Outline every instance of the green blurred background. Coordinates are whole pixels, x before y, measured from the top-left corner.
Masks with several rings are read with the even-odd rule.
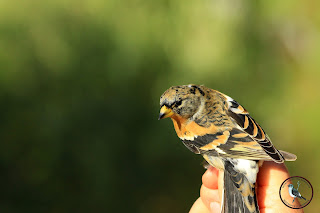
[[[193,83],[206,85],[229,95],[244,105],[268,133],[277,148],[297,154],[298,161],[286,163],[291,174],[305,177],[312,183],[315,191],[314,199],[304,212],[316,212],[320,207],[319,189],[320,173],[319,125],[320,115],[320,24],[319,1],[309,0],[258,1],[238,0],[162,0],[154,1],[142,0],[120,1],[85,0],[81,1],[49,0],[32,0],[28,1],[0,1],[0,167],[0,212],[5,213],[23,213],[46,212],[50,213],[79,212],[187,212],[198,196],[204,170],[201,166],[201,157],[194,154],[184,147],[177,137],[170,120],[158,121],[160,95],[170,86]]]

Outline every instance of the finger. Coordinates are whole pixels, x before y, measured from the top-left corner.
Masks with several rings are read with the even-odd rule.
[[[283,181],[289,177],[288,171],[287,170],[284,164],[279,164],[274,162],[268,161],[269,162],[264,162],[262,166],[259,171],[257,178],[257,184],[258,188],[257,192],[258,202],[260,209],[273,207],[275,206],[280,207],[284,206],[279,196],[279,190],[281,185]]]
[[[210,213],[209,209],[205,206],[201,198],[199,197],[195,202],[191,208],[189,212],[190,213]]]
[[[211,213],[220,213],[221,211],[221,207],[220,203],[216,202],[212,202],[211,204],[210,202],[210,207]]]
[[[213,167],[209,167],[209,168],[203,176],[202,178],[203,184],[200,191],[201,198],[203,202],[206,206],[207,208],[211,209],[212,212],[220,212],[221,210],[221,199],[223,188],[223,179],[224,175],[223,171],[219,171],[219,170]]]
[[[202,177],[202,181],[205,186],[210,189],[218,189],[218,182],[219,170],[215,168],[210,166],[207,170]]]
[[[261,168],[260,166],[259,172],[257,176],[258,180],[258,186],[267,186],[281,183],[290,176],[289,175],[289,174],[285,164],[282,164],[276,163],[272,161],[265,161],[262,166]],[[279,178],[270,178],[273,177],[276,176]]]
[[[220,199],[219,192],[217,189],[210,189],[202,185],[200,191],[200,195],[201,199],[205,206],[209,209],[211,208],[211,203],[220,203]]]
[[[219,202],[222,203],[222,199],[224,187],[224,171],[219,171],[218,184],[218,188],[219,200],[220,198]]]
[[[279,212],[285,212],[289,210],[288,207],[283,204],[280,198],[279,193],[280,187],[283,182],[290,176],[286,167],[285,164],[279,164],[274,162],[268,161],[269,162],[264,162],[262,167],[261,167],[257,177],[257,188],[258,186],[257,192],[258,202],[261,212],[271,212],[275,210]],[[289,198],[291,197],[285,197],[283,199]],[[288,196],[290,196],[289,194],[288,192]]]

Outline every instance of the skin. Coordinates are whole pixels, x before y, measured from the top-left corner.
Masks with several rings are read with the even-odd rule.
[[[279,189],[281,185],[284,180],[290,177],[287,169],[284,164],[278,164],[274,162],[264,162],[262,166],[259,171],[257,178],[257,197],[260,210],[261,213],[275,213],[279,212],[286,213],[303,213],[303,209],[291,209],[284,205],[280,199],[279,194]],[[196,200],[191,209],[189,213],[220,213],[221,205],[221,190],[223,186],[223,174],[224,173],[215,168],[211,167],[203,174],[202,179],[203,183],[200,190],[200,197]],[[296,198],[296,202],[298,202]]]

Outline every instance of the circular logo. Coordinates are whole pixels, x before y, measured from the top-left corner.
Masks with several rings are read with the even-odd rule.
[[[280,187],[279,193],[281,201],[288,207],[294,209],[299,209],[303,208],[308,205],[311,201],[313,197],[313,188],[310,182],[306,179],[302,177],[298,176],[292,176],[284,181]]]

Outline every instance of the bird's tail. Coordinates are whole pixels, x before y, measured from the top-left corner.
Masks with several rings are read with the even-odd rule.
[[[307,199],[302,196],[299,197],[301,198],[305,200]]]
[[[259,209],[256,196],[255,189],[255,184],[251,184],[244,175],[240,173],[235,171],[232,166],[228,166],[226,165],[224,173],[224,188],[222,206],[222,213],[259,213]]]

